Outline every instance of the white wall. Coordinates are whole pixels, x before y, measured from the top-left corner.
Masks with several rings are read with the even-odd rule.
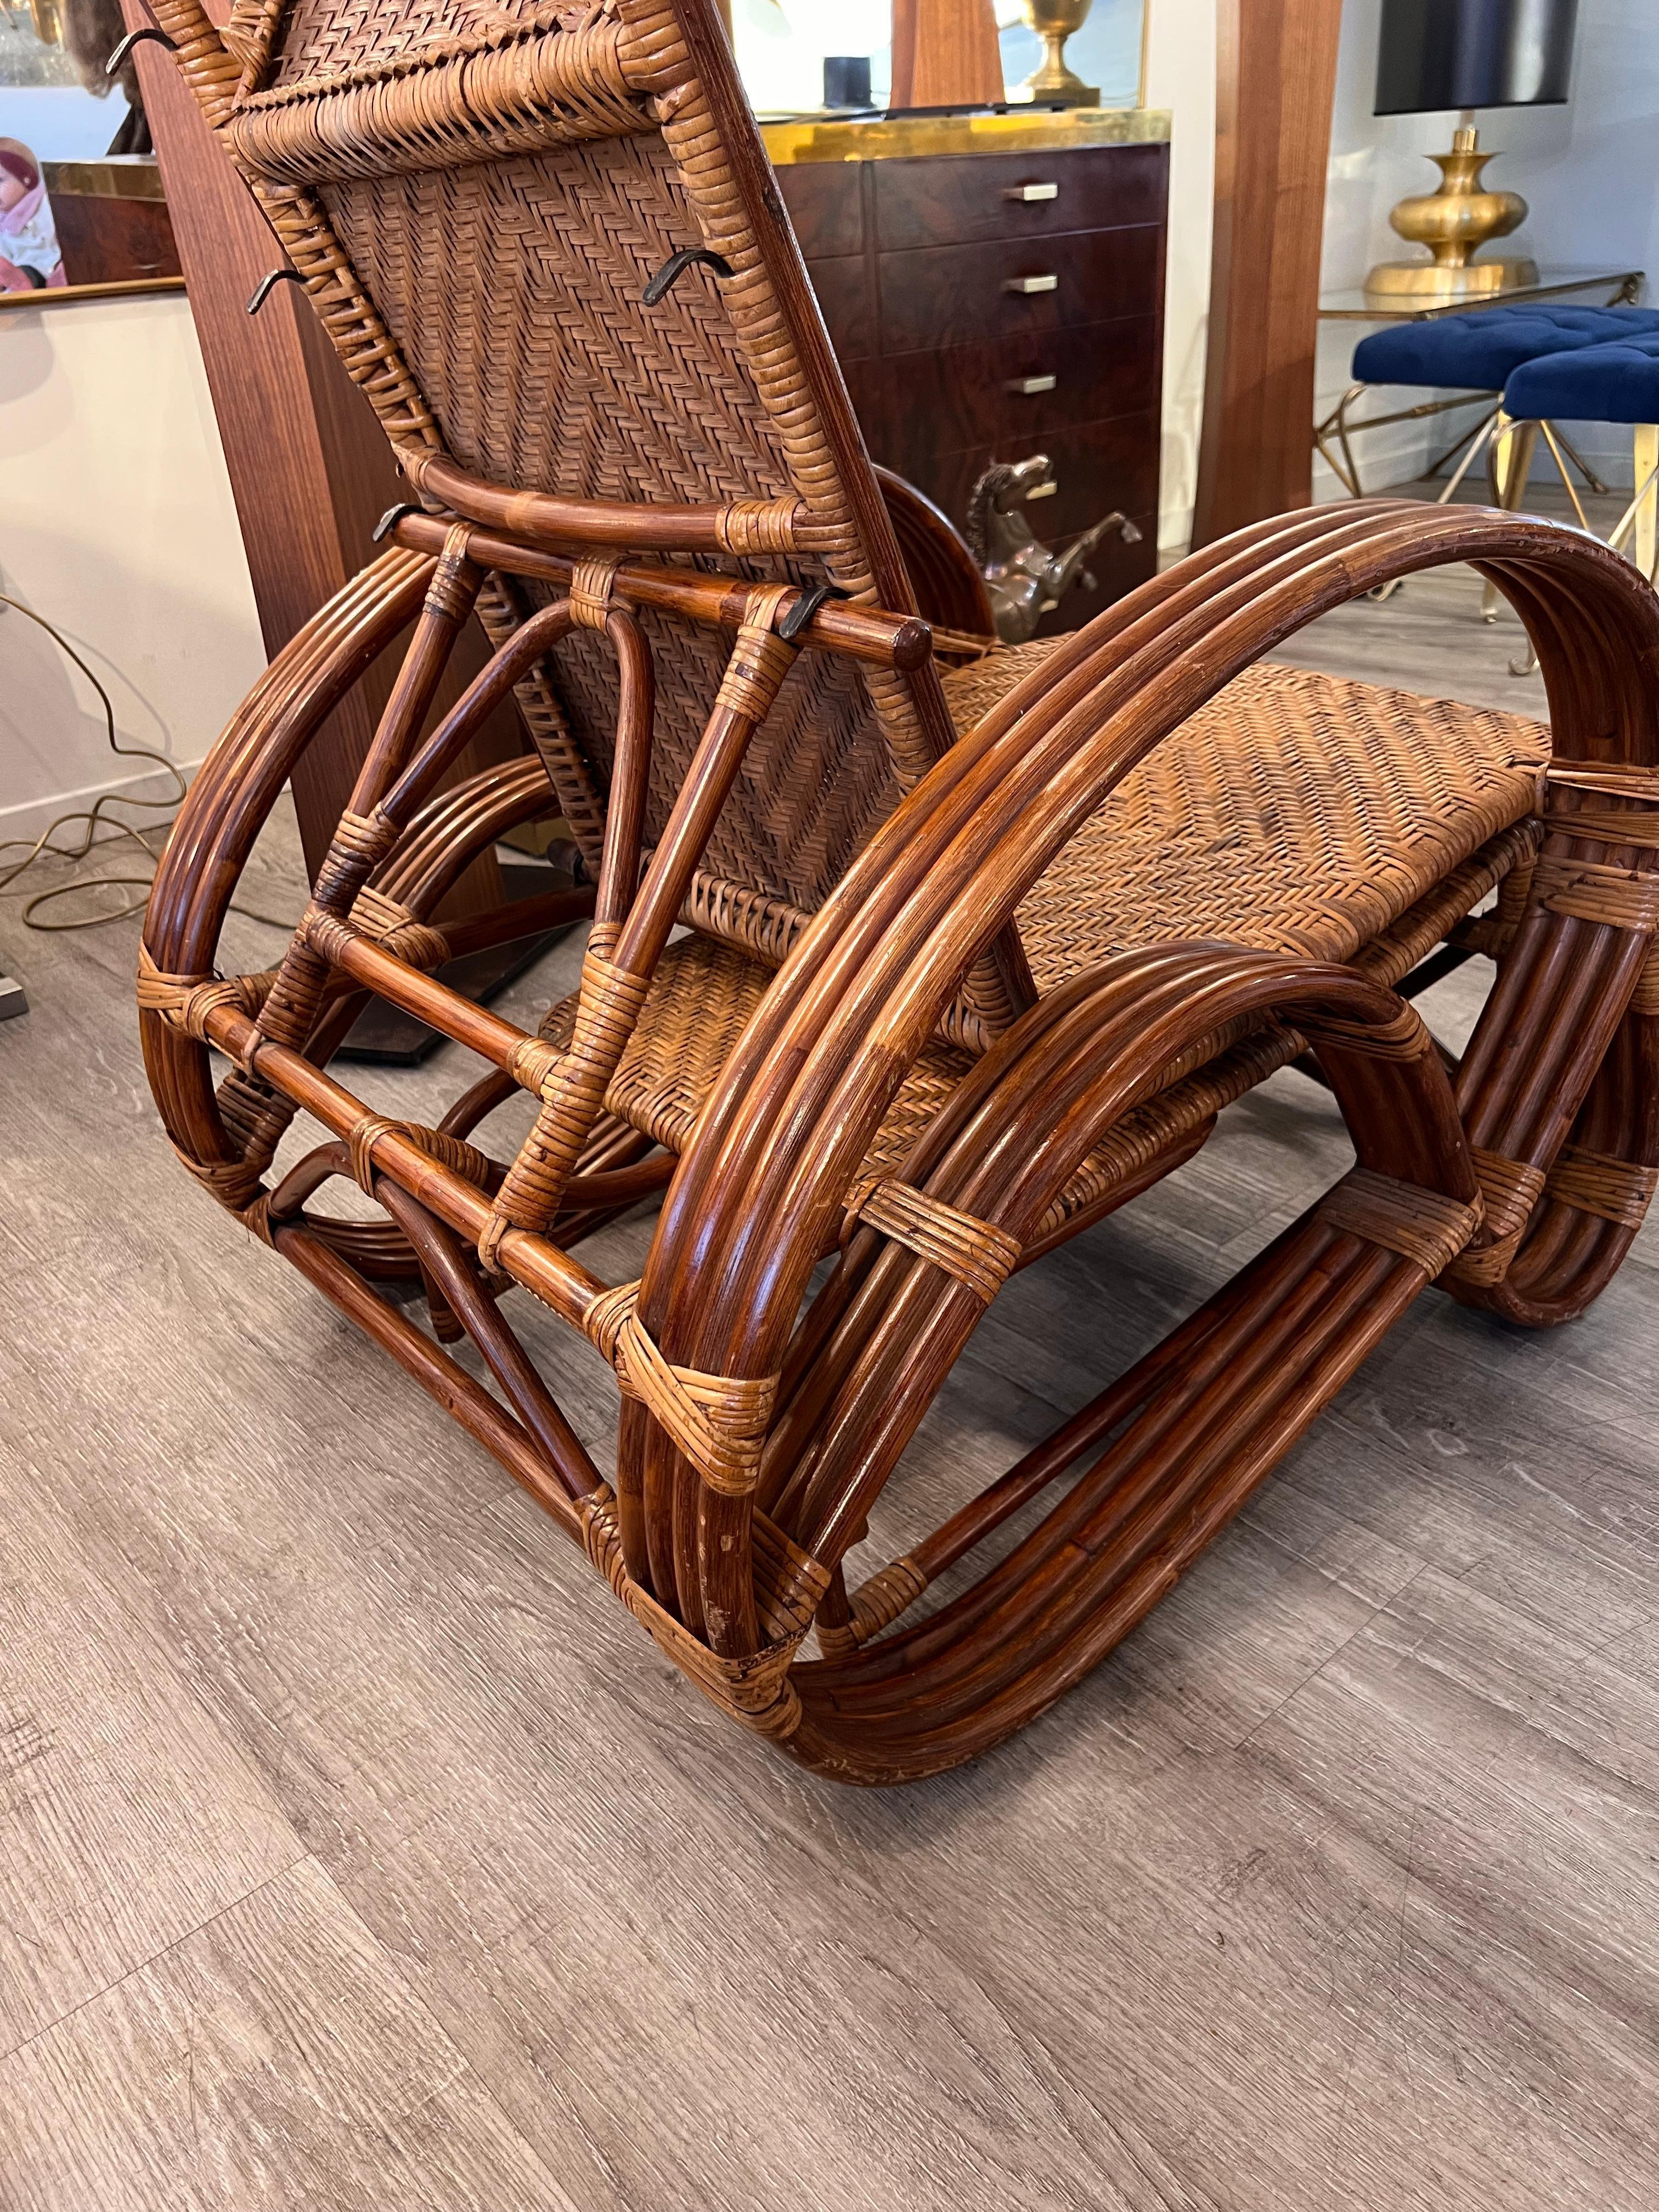
[[[1566,106],[1482,111],[1477,117],[1483,144],[1501,151],[1486,174],[1492,186],[1522,191],[1531,209],[1524,227],[1495,250],[1529,253],[1542,264],[1639,266],[1650,273],[1650,295],[1659,291],[1659,8],[1653,0],[1581,0],[1571,99]],[[1388,227],[1388,211],[1401,197],[1434,189],[1437,173],[1425,155],[1449,149],[1455,118],[1449,114],[1377,118],[1371,113],[1382,0],[1345,0],[1332,143],[1322,278],[1325,290],[1358,285],[1372,264],[1413,252]],[[1380,432],[1358,447],[1368,489],[1413,477],[1469,416],[1459,416]],[[1365,325],[1322,325],[1318,377],[1321,411],[1333,404],[1346,384],[1352,351]],[[1620,483],[1630,482],[1629,432],[1605,425],[1587,425],[1569,434]],[[1428,396],[1414,390],[1368,401],[1376,412]],[[1316,469],[1316,496],[1337,495],[1335,478],[1320,463]]]
[[[129,112],[127,100],[118,87],[101,99],[77,87],[52,85],[34,87],[0,86],[0,135],[21,140],[42,161],[92,160],[103,156]]]
[[[265,663],[252,590],[188,303],[177,293],[0,311],[0,589],[46,617],[71,639],[111,692],[121,734],[187,765],[197,763]],[[56,813],[128,779],[131,769],[110,757],[99,701],[50,638],[10,610],[0,606],[0,839],[35,836]]]
[[[1171,111],[1172,126],[1164,375],[1160,546],[1180,550],[1191,536],[1203,402],[1212,228],[1216,84],[1216,0],[1148,0],[1146,98],[1148,107]]]

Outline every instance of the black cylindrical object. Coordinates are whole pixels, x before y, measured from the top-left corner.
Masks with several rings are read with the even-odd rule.
[[[826,108],[858,110],[870,107],[872,94],[871,59],[869,56],[826,56],[823,64],[823,102]]]
[[[1567,100],[1577,0],[1382,0],[1375,109],[1377,115],[1559,103]]]

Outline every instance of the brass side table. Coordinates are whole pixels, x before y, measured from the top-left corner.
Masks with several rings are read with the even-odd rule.
[[[1318,319],[1376,325],[1440,319],[1448,316],[1592,293],[1606,295],[1595,304],[1614,307],[1636,301],[1645,274],[1639,270],[1555,268],[1542,269],[1537,284],[1462,300],[1437,301],[1370,297],[1360,288],[1335,291],[1320,297]],[[1314,425],[1313,444],[1352,498],[1365,496],[1351,441],[1363,432],[1407,421],[1421,420],[1480,401],[1490,403],[1481,419],[1437,459],[1427,473],[1431,477],[1463,451],[1463,458],[1440,497],[1448,501],[1490,439],[1498,419],[1500,394],[1485,392],[1462,392],[1354,421],[1348,411],[1368,386],[1353,383],[1332,411]],[[1593,491],[1607,489],[1559,432],[1551,431],[1552,445],[1559,445]]]

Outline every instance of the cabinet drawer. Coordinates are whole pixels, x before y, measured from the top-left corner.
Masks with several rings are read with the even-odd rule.
[[[900,250],[927,245],[1040,236],[1059,232],[1162,222],[1166,207],[1168,148],[1161,145],[1136,145],[1004,155],[972,155],[876,162],[874,167],[876,244],[881,250]]]
[[[909,476],[921,459],[991,441],[1024,448],[1077,425],[1154,408],[1159,397],[1158,319],[1148,313],[1079,329],[860,364],[848,380],[870,442],[893,467]]]
[[[844,364],[861,360],[878,352],[878,321],[866,258],[860,256],[807,262],[807,274],[816,293],[832,346],[839,360]]]
[[[817,162],[786,165],[774,173],[803,255],[807,259],[860,253],[864,246],[864,164],[857,162]]]
[[[882,253],[878,258],[882,352],[892,354],[1037,335],[1146,312],[1162,299],[1163,227],[1149,225],[1114,230],[1066,233],[1033,241],[1004,241]]]
[[[1040,450],[1049,456],[1057,488],[1053,495],[1027,504],[1024,510],[1038,538],[1050,543],[1088,527],[1114,507],[1136,520],[1158,509],[1160,425],[1158,413],[1150,410],[1035,441],[1001,441],[951,454],[926,458],[916,467],[912,480],[939,506],[959,530],[964,527],[969,492],[978,476],[993,459],[1014,462]]]

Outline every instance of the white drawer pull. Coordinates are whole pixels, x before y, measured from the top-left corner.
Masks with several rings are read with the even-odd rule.
[[[1057,290],[1059,280],[1056,273],[1046,273],[1004,280],[1003,289],[1012,294],[1028,295],[1049,293]]]
[[[1003,197],[1011,202],[1028,204],[1054,201],[1057,198],[1060,187],[1056,182],[1040,182],[1004,188]]]
[[[1057,375],[1050,373],[1009,380],[1006,387],[1010,392],[1027,396],[1033,396],[1054,391],[1058,381]]]

